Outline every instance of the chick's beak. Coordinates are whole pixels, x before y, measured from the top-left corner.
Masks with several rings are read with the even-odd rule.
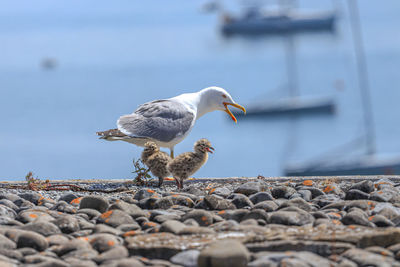
[[[211,151],[215,149],[212,147],[207,147],[206,150],[211,153],[213,153],[213,151]]]
[[[232,119],[236,124],[237,122],[237,120],[230,110],[228,109],[228,105],[230,105],[237,108],[241,109],[244,113],[246,113],[246,109],[242,106],[238,104],[234,103],[223,102],[224,107],[225,105],[225,109],[224,111],[229,114]]]

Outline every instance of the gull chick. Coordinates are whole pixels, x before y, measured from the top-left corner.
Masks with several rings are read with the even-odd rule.
[[[158,187],[159,186],[160,188],[162,184],[165,177],[169,175],[169,171],[167,169],[167,165],[171,160],[170,156],[166,153],[159,150],[159,147],[155,144],[157,143],[149,141],[144,144],[145,148],[142,153],[141,155],[141,159],[143,162],[149,169],[154,176],[158,177],[159,181]]]
[[[187,152],[182,154],[171,160],[167,167],[169,172],[171,173],[176,181],[178,188],[181,189],[183,188],[183,181],[200,169],[200,167],[206,163],[208,159],[208,152],[213,153],[214,148],[212,147],[210,142],[206,139],[199,139],[194,145],[194,152]]]

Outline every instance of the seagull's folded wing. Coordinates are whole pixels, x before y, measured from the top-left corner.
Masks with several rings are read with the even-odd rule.
[[[190,130],[193,125],[195,117],[192,111],[187,109],[182,103],[171,100],[158,100],[142,104],[133,114],[121,116],[117,122],[118,128],[121,132],[132,137],[145,137],[150,138],[164,142],[169,142],[178,137],[185,135]]]

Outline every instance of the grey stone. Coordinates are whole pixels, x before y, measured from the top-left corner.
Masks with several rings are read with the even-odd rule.
[[[147,213],[141,209],[141,208],[134,204],[130,204],[126,202],[122,201],[118,201],[110,206],[109,209],[109,210],[118,209],[123,211],[130,215],[133,218],[141,217],[143,216],[147,216]]]
[[[75,214],[77,211],[76,207],[64,201],[58,201],[51,209],[51,210],[55,210],[64,213]]]
[[[359,211],[352,211],[348,213],[341,219],[341,222],[346,225],[351,225],[353,224],[366,226],[373,227],[374,225],[370,222],[365,214]]]
[[[273,201],[267,201],[269,200],[260,202],[253,206],[253,209],[262,209],[268,212],[274,211],[278,209],[278,205]]]
[[[361,239],[359,240],[358,245],[361,248],[363,248],[371,246],[375,246],[388,247],[395,244],[400,243],[400,229],[396,228],[389,228],[384,231],[374,232],[362,235]]]
[[[105,233],[98,233],[100,234],[95,234],[91,236],[90,237],[90,243],[93,249],[97,250],[100,254],[116,246],[121,244],[121,242],[114,235]]]
[[[304,200],[308,202],[309,200],[310,202],[312,198],[312,194],[310,190],[300,189],[302,190],[298,190],[297,193],[300,194],[301,198],[305,199]]]
[[[26,193],[22,193],[18,194],[19,197],[28,201],[36,205],[38,205],[39,199],[43,198],[41,197],[43,196],[38,193],[34,192],[24,192]]]
[[[273,197],[277,199],[278,198],[282,198],[289,199],[296,191],[294,188],[286,186],[276,186],[271,189],[271,193]]]
[[[354,189],[359,190],[368,194],[374,191],[374,185],[372,181],[368,180],[366,180],[353,184],[350,188],[350,190]]]
[[[80,209],[77,211],[77,215],[78,214],[82,213],[88,215],[90,220],[91,219],[96,218],[102,214],[97,210],[93,209],[88,209],[84,208],[86,209]]]
[[[103,262],[100,266],[103,267],[144,267],[146,266],[137,259],[133,257],[131,257],[129,258],[116,260],[112,260]]]
[[[257,204],[264,201],[272,200],[274,199],[270,193],[268,192],[260,192],[253,194],[249,196],[250,202],[251,200],[253,204]]]
[[[66,216],[61,217],[54,221],[52,222],[64,233],[69,234],[80,230],[80,226],[78,221],[74,216],[70,215],[66,215]]]
[[[113,210],[110,210],[102,214],[97,220],[101,223],[105,223],[113,227],[118,227],[119,225],[126,224],[134,224],[135,222],[132,217],[125,212],[121,210],[117,209]]]
[[[40,234],[44,236],[48,236],[61,233],[60,229],[55,225],[52,223],[48,222],[44,222],[40,221],[42,222],[33,222],[26,224],[25,225],[21,227],[21,229],[35,232]]]
[[[0,201],[0,205],[5,206],[14,210],[15,211],[17,211],[19,209],[17,205],[16,205],[11,201],[7,199],[1,199]]]
[[[19,248],[28,247],[33,248],[38,251],[44,251],[48,246],[48,242],[45,237],[37,233],[30,231],[21,231],[18,236],[17,239],[17,247]]]
[[[254,205],[247,196],[244,196],[246,195],[235,193],[237,194],[232,194],[229,198],[231,197],[232,199],[231,203],[233,204],[239,209],[247,207],[248,208],[252,208]]]
[[[236,208],[235,205],[230,202],[230,201],[214,195],[209,195],[204,198],[204,202],[209,209],[214,210],[219,210],[234,209]]]
[[[66,243],[70,240],[66,235],[60,234],[54,234],[56,235],[51,235],[46,237],[46,238],[49,243],[49,247],[53,246],[54,245],[61,245]]]
[[[242,222],[243,220],[254,219],[256,220],[261,219],[265,221],[269,220],[268,219],[268,215],[267,212],[266,212],[262,209],[253,209],[242,218]]]
[[[208,226],[212,224],[213,222],[213,217],[211,213],[207,211],[203,210],[193,210],[182,217],[182,221],[184,221],[188,219],[193,219],[201,226]]]
[[[268,190],[268,186],[265,182],[259,181],[251,181],[241,185],[233,191],[235,192],[233,193],[238,193],[243,194],[247,196],[263,191],[267,191]]]
[[[378,227],[395,227],[395,224],[391,221],[385,217],[381,215],[377,214],[370,217],[370,221],[376,225]]]
[[[72,251],[77,250],[84,250],[91,249],[91,245],[86,241],[82,239],[73,239],[61,245],[60,246],[55,248],[54,251],[60,257]]]
[[[65,262],[67,262],[70,266],[77,267],[97,267],[97,265],[94,261],[90,260],[83,260],[71,257],[67,258],[66,257]]]
[[[29,210],[24,210],[18,213],[18,215],[16,219],[24,223],[32,222],[38,219],[39,218],[44,221],[52,221],[54,218],[46,213],[42,211],[37,210],[33,210],[27,209]]]
[[[355,189],[352,189],[348,191],[345,196],[345,200],[352,200],[365,199],[369,199],[370,197],[370,195],[369,194],[359,190]]]
[[[129,255],[128,251],[124,246],[118,245],[120,246],[116,246],[102,253],[93,259],[95,262],[100,263],[105,261],[121,259],[122,258],[127,258]]]
[[[80,196],[74,193],[64,193],[66,194],[62,194],[58,200],[59,201],[65,201],[67,203],[71,203],[71,201],[80,197]]]
[[[313,210],[313,209],[310,204],[307,203],[304,199],[300,198],[293,198],[295,199],[291,199],[284,202],[279,206],[279,210],[280,209],[288,207],[297,207],[305,211],[309,212]]]
[[[77,258],[83,260],[91,260],[95,259],[98,255],[99,254],[96,250],[92,249],[83,249],[81,250],[74,250],[69,252],[62,256],[62,257],[65,261],[66,259],[71,257],[73,258]]]
[[[119,231],[124,232],[137,230],[141,229],[139,225],[135,222],[136,223],[128,224],[123,224],[119,225],[116,229]]]
[[[101,213],[103,213],[108,210],[109,204],[108,200],[104,197],[100,196],[86,196],[81,199],[79,209],[86,209],[84,208],[94,209],[100,212]]]
[[[93,230],[94,233],[106,233],[114,235],[120,235],[122,232],[118,229],[116,229],[112,227],[105,224],[96,224]],[[137,226],[140,228],[138,225]]]
[[[160,197],[161,196],[154,191],[155,190],[149,189],[141,189],[135,194],[134,199],[140,201],[140,200],[154,196]]]
[[[356,248],[353,248],[348,250],[342,254],[342,256],[358,264],[358,266],[365,266],[388,267],[392,266],[393,259],[390,259],[386,257],[380,255]]]
[[[23,255],[20,251],[12,249],[1,249],[0,247],[0,255],[3,255],[10,258],[18,260],[20,263],[23,259]]]
[[[170,258],[170,261],[175,264],[177,264],[186,267],[197,267],[197,260],[200,253],[200,251],[196,250],[187,250],[177,254]]]
[[[231,194],[232,192],[228,188],[224,187],[217,187],[219,188],[215,188],[211,193],[213,195],[217,195],[222,197],[225,198]]]
[[[246,267],[250,259],[250,255],[248,251],[244,245],[238,241],[234,240],[221,240],[210,244],[210,245],[201,251],[198,257],[198,266],[201,267],[238,267]]]
[[[2,235],[0,235],[0,249],[15,249],[17,247],[15,242]]]
[[[11,208],[8,207],[4,205],[0,205],[0,215],[1,217],[5,216],[9,218],[14,219],[17,217],[17,213]]]
[[[214,230],[206,227],[194,226],[186,226],[180,231],[179,232],[180,235],[193,235],[210,234],[214,234],[215,232]]]
[[[308,224],[312,224],[314,221],[314,217],[308,213],[304,211],[285,211],[281,210],[279,211],[271,212],[268,219],[268,223],[282,224],[287,225],[295,225],[299,226]]]
[[[179,221],[173,220],[168,220],[161,224],[160,231],[161,232],[169,232],[175,234],[179,234],[186,226],[186,225]]]

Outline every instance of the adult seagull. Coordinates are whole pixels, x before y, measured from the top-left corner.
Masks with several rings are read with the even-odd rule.
[[[111,129],[107,131],[97,132],[101,139],[111,141],[122,140],[142,147],[148,141],[154,141],[158,146],[169,148],[171,157],[174,158],[174,146],[183,140],[189,133],[193,127],[197,119],[209,112],[217,110],[226,111],[235,123],[238,121],[228,108],[229,105],[240,109],[244,112],[246,112],[245,108],[234,101],[229,93],[225,89],[215,86],[206,88],[194,93],[189,93],[183,94],[167,99],[157,100],[140,105],[132,114],[122,116],[118,119],[117,124],[118,129]]]

